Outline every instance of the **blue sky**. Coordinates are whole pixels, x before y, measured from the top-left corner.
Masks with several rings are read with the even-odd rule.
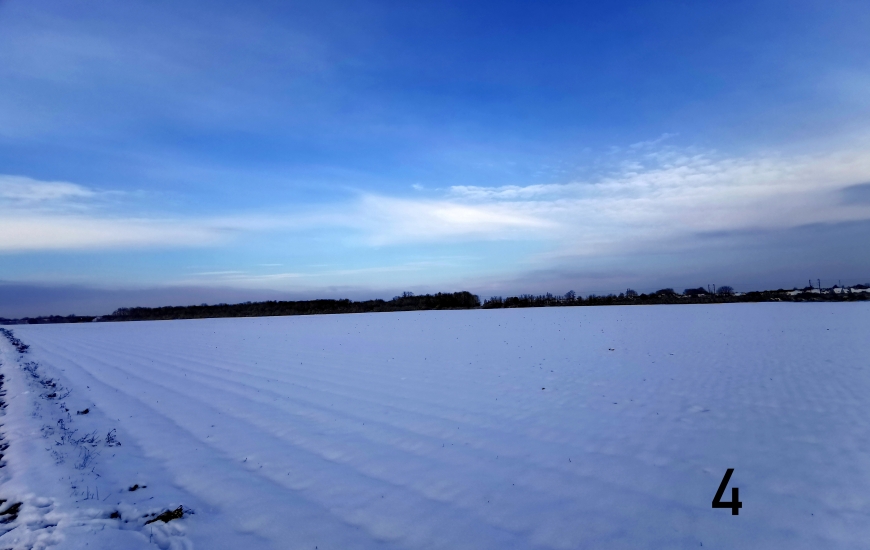
[[[48,313],[96,313],[122,305],[321,296],[388,297],[398,292],[470,289],[483,295],[519,292],[594,292],[726,284],[744,289],[801,285],[810,277],[854,283],[870,280],[870,193],[870,6],[865,2],[147,2],[0,0],[0,316]]]

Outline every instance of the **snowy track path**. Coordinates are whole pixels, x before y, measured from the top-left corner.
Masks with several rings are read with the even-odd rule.
[[[117,484],[147,483],[150,496],[169,506],[182,501],[197,513],[178,521],[180,538],[197,548],[699,548],[856,548],[870,537],[870,312],[865,304],[757,304],[751,305],[584,308],[443,312],[13,327],[16,335],[32,347],[28,356],[102,417],[75,418],[113,428],[139,458],[136,468],[103,455],[99,467]],[[714,492],[729,466],[745,506],[738,517],[709,507]],[[7,374],[12,350],[5,350]]]

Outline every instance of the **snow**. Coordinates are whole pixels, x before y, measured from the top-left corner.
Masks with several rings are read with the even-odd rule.
[[[0,526],[0,547],[119,548],[501,549],[506,548],[859,548],[870,538],[870,305],[861,303],[781,304],[746,304],[518,309],[8,327],[31,349],[22,355],[0,337],[0,372],[5,375],[6,405],[1,430],[9,446],[0,469],[0,498],[23,504],[16,519]],[[727,467],[735,469],[729,488],[738,486],[743,507],[737,517],[710,504]],[[182,519],[144,524],[154,515],[182,506]]]
[[[834,294],[858,294],[868,292],[870,292],[870,289],[847,288],[837,287],[836,288],[826,289],[825,292],[831,292]],[[816,288],[808,290],[793,290],[786,293],[791,296],[796,296],[802,294],[821,294],[822,290]]]

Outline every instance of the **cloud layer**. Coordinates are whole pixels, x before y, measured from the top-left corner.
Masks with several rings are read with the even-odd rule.
[[[870,150],[857,148],[821,155],[728,157],[708,151],[646,146],[643,153],[627,158],[595,181],[558,183],[545,185],[449,186],[422,197],[361,193],[339,205],[284,208],[206,216],[171,217],[162,212],[137,216],[125,216],[123,198],[107,204],[104,192],[69,182],[44,182],[20,176],[0,176],[0,252],[191,246],[218,246],[231,240],[260,238],[275,232],[311,236],[311,232],[338,230],[359,246],[384,246],[421,243],[510,240],[548,242],[548,255],[594,255],[724,231],[780,229],[816,223],[837,223],[870,219],[870,202],[847,199],[870,178]]]

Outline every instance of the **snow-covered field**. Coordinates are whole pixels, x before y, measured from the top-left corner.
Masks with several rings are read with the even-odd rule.
[[[718,548],[870,548],[870,303],[825,303],[576,308],[435,312],[9,327],[30,349],[21,355],[5,337],[0,340],[5,407],[0,422],[5,448],[0,477],[0,548],[106,548],[291,549]],[[743,507],[738,516],[710,504],[727,468],[735,468],[729,489],[738,486]],[[146,522],[182,505],[181,520]]]

